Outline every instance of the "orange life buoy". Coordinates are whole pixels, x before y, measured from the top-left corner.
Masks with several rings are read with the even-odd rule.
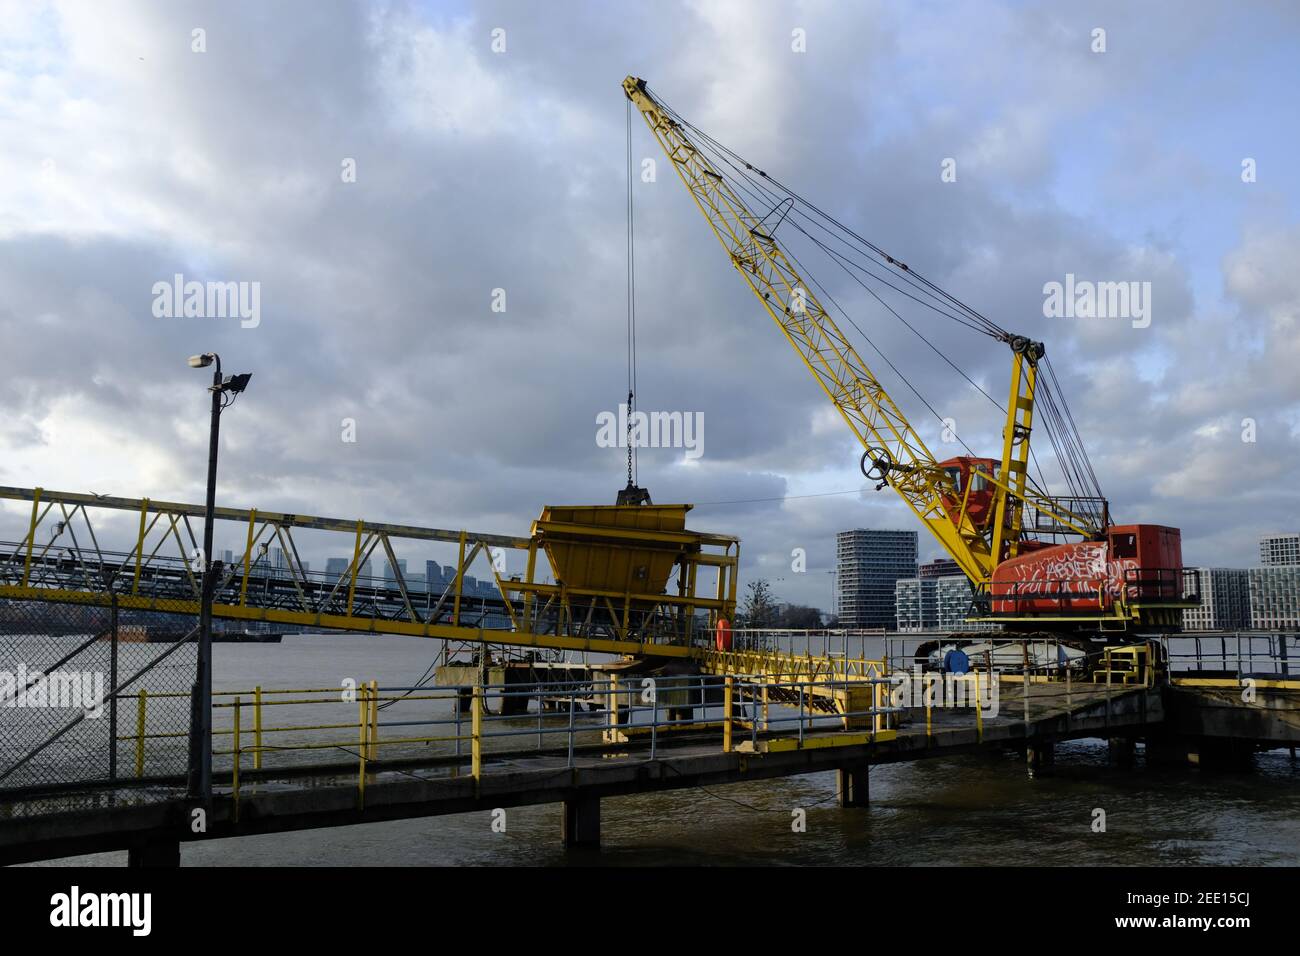
[[[725,619],[719,619],[716,629],[716,646],[719,651],[729,651],[732,646],[732,633],[730,623]]]

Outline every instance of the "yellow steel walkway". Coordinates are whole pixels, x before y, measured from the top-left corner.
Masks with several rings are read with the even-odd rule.
[[[526,537],[248,509],[216,508],[219,541],[239,537],[245,546],[221,572],[214,589],[213,616],[219,620],[415,636],[510,646],[698,660],[705,672],[759,675],[797,680],[854,680],[880,674],[881,663],[804,655],[740,653],[712,649],[717,621],[735,619],[739,540],[733,537],[687,530],[684,519],[691,505],[546,507]],[[204,507],[196,504],[0,486],[0,499],[30,504],[26,535],[18,542],[0,543],[0,598],[104,606],[115,600],[120,611],[193,616],[198,614],[203,561],[199,544]],[[409,552],[411,541],[436,544],[455,553],[454,577],[441,589],[413,587],[399,569],[396,546]],[[346,569],[329,574],[305,569],[294,534],[305,530],[317,535],[317,549],[350,554]],[[129,552],[105,550],[95,529],[130,513],[136,534]],[[372,556],[386,559],[394,577],[382,580],[364,573]],[[491,593],[467,591],[464,580],[472,571],[491,583]],[[285,556],[285,566],[274,568],[266,555],[273,545]]]

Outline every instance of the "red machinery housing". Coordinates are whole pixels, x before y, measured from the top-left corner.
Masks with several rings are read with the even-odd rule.
[[[998,474],[1000,470],[999,463],[994,459],[965,456],[958,456],[939,463],[953,482],[960,495],[954,496],[944,496],[942,500],[945,511],[954,524],[959,524],[963,508],[966,515],[977,528],[984,529],[993,518],[993,503],[995,487],[985,476]]]
[[[1184,591],[1180,530],[1160,525],[1135,524],[1110,526],[1104,539],[1051,546],[1009,559],[997,567],[990,582],[993,617],[1042,618],[1113,616],[1153,624],[1176,622],[1180,617]]]

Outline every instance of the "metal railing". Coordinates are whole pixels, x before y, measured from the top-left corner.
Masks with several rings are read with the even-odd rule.
[[[859,660],[878,659],[881,642],[886,635],[885,629],[801,629],[779,628],[737,628],[732,631],[732,649],[739,651],[753,651],[805,656]]]
[[[977,736],[983,739],[983,716],[979,709],[1001,695],[999,688],[1018,687],[1019,697],[1003,715],[1026,723],[1073,709],[1077,705],[1104,699],[1109,714],[1111,698],[1123,692],[1153,688],[1164,671],[1163,650],[1156,640],[1111,646],[1084,652],[1058,639],[953,639],[945,641],[938,636],[891,638],[885,650],[890,676],[907,675],[910,685],[935,683],[942,687],[947,680],[974,682]],[[959,674],[950,670],[944,651],[955,647],[967,655],[966,670]],[[932,711],[928,703],[924,704],[927,736],[931,734]],[[938,646],[923,657],[919,653],[928,643]],[[911,652],[906,649],[908,641],[916,642]],[[946,701],[941,708],[952,707]]]
[[[1165,601],[1200,602],[1199,577],[1195,568],[1173,568],[1140,567],[1124,569],[1124,595],[1129,602]]]
[[[1199,634],[1193,631],[1167,637],[1163,641],[1171,675],[1188,677],[1196,675],[1231,676],[1239,678],[1244,675],[1257,676],[1295,677],[1300,674],[1300,634],[1237,632]]]
[[[320,752],[341,753],[352,759],[359,796],[378,774],[462,776],[519,768],[519,761],[547,760],[542,766],[574,768],[581,757],[656,760],[668,740],[730,752],[747,742],[756,751],[761,740],[783,739],[790,747],[802,747],[808,734],[835,735],[842,744],[872,742],[892,733],[900,709],[889,705],[888,680],[882,677],[856,681],[778,680],[749,676],[690,675],[545,682],[499,686],[379,686],[375,680],[352,688],[265,689],[214,692],[214,759],[219,778],[229,777],[231,794],[237,802],[250,779],[276,779],[280,774],[338,776],[348,764],[310,762]],[[132,735],[142,755],[151,733]],[[299,719],[274,720],[280,708]],[[301,720],[305,713],[322,714],[317,720]],[[141,714],[152,698],[140,696]]]
[[[945,650],[952,647],[966,653],[972,670],[995,671],[1018,674],[1027,667],[1032,673],[1045,674],[1069,668],[1077,672],[1087,669],[1086,657],[1060,638],[1011,638],[1002,636],[1002,632],[989,632],[987,637],[953,637],[945,633],[906,635],[891,635],[885,643],[885,661],[890,671],[909,668],[918,663],[925,667],[941,669]],[[918,655],[926,645],[936,645],[922,660]]]

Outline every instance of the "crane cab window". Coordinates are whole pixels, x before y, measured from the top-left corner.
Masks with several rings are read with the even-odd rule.
[[[1112,537],[1112,556],[1117,559],[1137,557],[1137,536],[1133,534],[1117,534]]]
[[[981,492],[988,491],[991,486],[987,477],[982,473],[975,473],[971,476],[973,481],[972,492]]]
[[[957,491],[961,491],[963,486],[962,477],[962,469],[953,467],[945,469],[945,472],[954,485]]]

